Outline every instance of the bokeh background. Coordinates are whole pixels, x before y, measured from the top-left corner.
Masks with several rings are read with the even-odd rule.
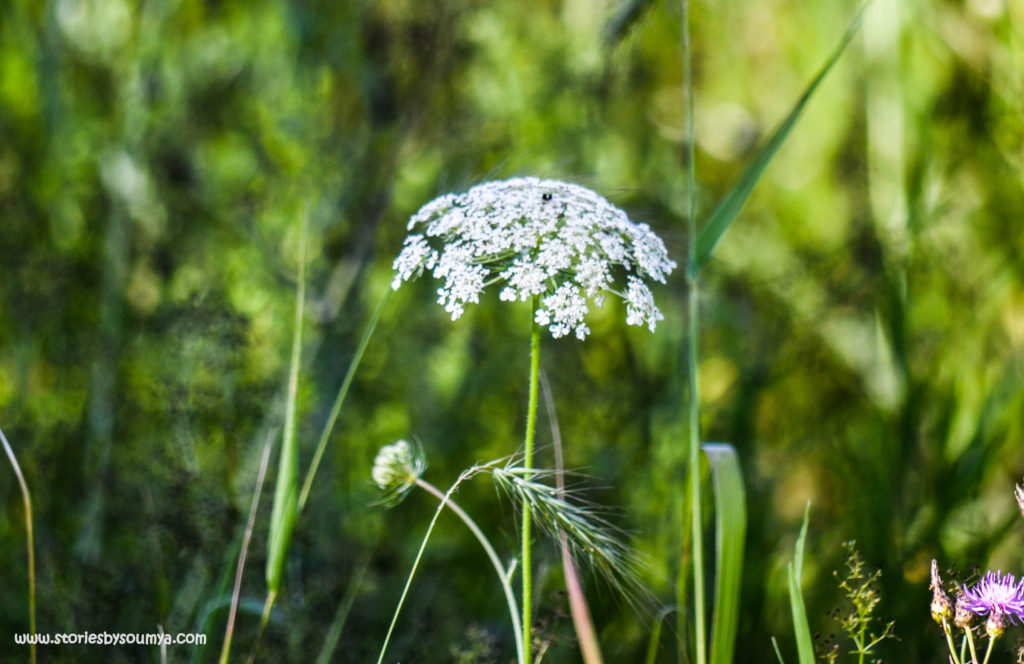
[[[674,2],[563,0],[245,0],[2,0],[0,8],[0,419],[24,469],[35,506],[40,632],[205,632],[207,649],[171,648],[168,661],[214,662],[222,639],[228,593],[265,435],[281,423],[296,288],[300,218],[309,209],[309,286],[300,398],[303,472],[363,329],[388,286],[409,215],[436,195],[516,174],[554,177],[590,186],[658,231],[680,263],[687,243],[680,7]],[[1006,0],[875,0],[859,33],[821,88],[704,274],[700,373],[705,439],[731,442],[739,451],[748,493],[749,527],[736,662],[775,662],[770,637],[794,660],[784,575],[806,502],[812,502],[804,583],[813,632],[838,632],[829,612],[843,602],[832,575],[852,539],[871,568],[882,569],[880,615],[897,623],[886,661],[943,661],[941,635],[928,616],[928,563],[1024,572],[1024,528],[1011,491],[1024,472],[1022,373],[1024,354],[1024,5]],[[357,593],[332,661],[373,662],[413,555],[436,503],[421,492],[389,511],[377,506],[369,469],[378,447],[404,437],[420,442],[429,462],[426,478],[444,488],[467,466],[516,451],[525,419],[529,310],[490,297],[453,324],[434,302],[436,285],[422,279],[392,295],[364,359],[292,544],[283,594],[260,649],[260,661],[314,661],[347,591]],[[685,443],[684,282],[680,269],[655,295],[667,318],[655,333],[624,326],[624,307],[610,300],[591,320],[591,338],[543,341],[542,365],[550,378],[568,461],[645,558],[651,606],[639,610],[591,578],[587,590],[608,661],[640,662],[658,608],[672,604],[681,557]],[[846,1],[704,0],[692,3],[699,211],[706,217],[838,42],[858,9]],[[408,662],[509,662],[514,653],[501,595],[477,545],[457,520],[440,521],[390,653]],[[5,460],[0,472],[0,659],[28,661],[11,635],[28,630],[25,525],[17,483]],[[247,566],[234,659],[249,656],[261,606],[273,464]],[[548,662],[576,661],[556,554],[541,552],[541,632],[553,643]],[[462,487],[457,498],[510,558],[516,550],[515,511],[484,477]],[[157,662],[158,650],[78,646],[41,650],[41,662]],[[671,630],[665,630],[659,662],[677,662]]]

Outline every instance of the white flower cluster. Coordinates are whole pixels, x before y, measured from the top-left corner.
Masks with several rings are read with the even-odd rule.
[[[401,499],[416,482],[424,470],[426,465],[421,455],[406,440],[400,440],[394,443],[381,448],[375,458],[371,474],[373,480],[378,487],[385,495],[385,502],[393,503]]]
[[[668,258],[663,241],[645,224],[632,223],[625,213],[591,190],[565,182],[527,177],[481,184],[462,194],[450,194],[437,198],[420,209],[407,223],[410,233],[392,267],[397,271],[391,287],[395,288],[428,270],[445,284],[438,290],[438,301],[455,320],[461,316],[467,303],[478,303],[481,290],[493,283],[505,283],[499,299],[506,301],[525,301],[539,295],[541,304],[534,314],[537,324],[548,327],[555,339],[573,332],[581,340],[591,331],[584,322],[590,300],[601,307],[604,291],[616,293],[626,301],[628,324],[647,325],[652,332],[662,316],[645,281],[649,279],[662,283],[677,264]],[[615,288],[615,273],[625,273],[625,288]]]

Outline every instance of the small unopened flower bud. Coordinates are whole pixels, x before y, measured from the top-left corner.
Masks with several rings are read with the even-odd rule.
[[[953,618],[953,608],[948,595],[943,586],[939,573],[937,561],[933,559],[931,565],[931,581],[930,588],[933,592],[933,596],[931,604],[931,614],[933,619],[940,624]]]
[[[1003,613],[993,611],[989,616],[986,622],[986,632],[989,637],[993,639],[997,638],[1003,634],[1006,626],[1006,622]]]
[[[962,593],[958,593],[955,605],[954,624],[961,629],[967,629],[971,627],[975,620],[976,616],[968,607],[966,603],[966,599]]]
[[[417,453],[407,441],[400,440],[392,444],[382,447],[376,456],[372,471],[372,479],[384,494],[386,503],[396,503],[400,501],[420,476],[425,468],[425,463],[421,455]]]

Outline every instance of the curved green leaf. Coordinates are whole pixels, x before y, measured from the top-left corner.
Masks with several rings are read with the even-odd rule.
[[[788,566],[788,578],[794,633],[797,647],[799,664],[814,664],[814,657],[813,644],[805,607],[802,595],[801,585],[802,568],[804,549],[809,519],[810,503],[807,504],[801,530],[795,546],[794,559]]]
[[[732,445],[722,443],[704,444],[703,449],[708,458],[714,488],[716,521],[716,568],[712,630],[711,659],[712,664],[730,664],[733,660],[738,621],[746,521],[745,490],[737,453]]]
[[[692,275],[696,275],[710,258],[719,241],[736,218],[769,164],[789,134],[811,96],[839,58],[860,26],[864,9],[862,8],[845,34],[839,45],[809,84],[788,115],[758,152],[733,187],[718,205],[698,235],[694,260],[690,268]]]

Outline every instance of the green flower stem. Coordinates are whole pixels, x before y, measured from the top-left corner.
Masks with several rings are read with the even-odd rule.
[[[522,648],[523,638],[519,612],[508,574],[506,573],[501,561],[492,545],[472,518],[454,501],[448,498],[447,505],[464,523],[470,530],[484,549],[498,576],[502,586],[508,606],[516,643],[517,657],[518,664],[525,664]],[[446,499],[445,495],[433,485],[417,477],[415,484],[433,495],[444,503]]]
[[[967,627],[965,630],[965,634],[968,645],[970,650],[971,656],[971,660],[974,664],[978,664],[978,660],[975,646],[973,638],[973,628]]]
[[[983,664],[988,664],[991,653],[995,642],[998,637],[990,637]]]
[[[944,616],[942,619],[942,625],[953,664],[961,664],[961,660],[957,657],[955,645],[952,638],[951,631],[947,620]]]
[[[531,664],[532,628],[531,517],[531,509],[529,503],[524,503],[522,510],[522,597],[523,641],[522,651],[524,664]],[[528,413],[524,447],[524,468],[528,470],[532,469],[538,397],[540,339],[540,327],[536,320],[536,313],[540,305],[539,296],[534,295],[532,308],[533,316],[532,322]],[[525,479],[529,479],[530,475],[526,474]]]

